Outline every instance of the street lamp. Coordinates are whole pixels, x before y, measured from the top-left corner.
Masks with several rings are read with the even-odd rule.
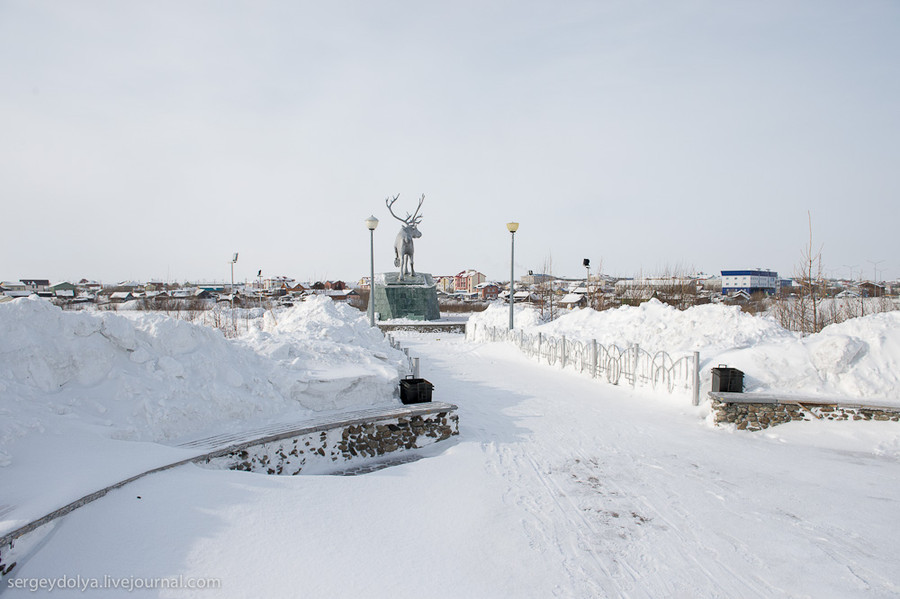
[[[375,286],[374,281],[374,233],[379,221],[374,215],[365,220],[366,226],[370,232],[370,288],[368,304],[368,311],[370,326],[375,327],[374,299],[374,290]]]
[[[868,262],[873,265],[873,284],[877,284],[878,275],[877,274],[877,265],[885,261],[884,259],[875,261],[871,260],[865,260]]]
[[[509,316],[509,330],[514,330],[514,246],[514,236],[520,224],[516,222],[508,222],[506,226],[511,234],[511,263],[510,290],[509,303],[510,307]]]
[[[231,262],[231,304],[232,310],[234,305],[234,274],[233,276],[234,265],[238,259],[238,252],[234,252]]]
[[[583,262],[583,266],[587,269],[586,289],[586,293],[588,301],[588,307],[592,307],[590,284],[590,259],[584,257]]]

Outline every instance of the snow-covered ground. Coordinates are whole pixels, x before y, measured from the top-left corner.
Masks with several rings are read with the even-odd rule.
[[[408,334],[403,339],[422,360],[423,372],[435,385],[435,399],[458,403],[462,434],[454,441],[432,446],[422,459],[356,477],[324,476],[276,477],[187,466],[148,477],[72,513],[59,523],[10,580],[75,580],[139,584],[163,577],[186,585],[215,578],[216,592],[177,589],[148,591],[145,596],[176,597],[320,596],[413,597],[890,597],[900,592],[900,539],[895,524],[900,502],[900,430],[895,423],[815,422],[790,424],[759,433],[737,433],[709,427],[688,402],[612,386],[532,362],[507,344],[470,344],[458,336]],[[27,589],[6,588],[9,597],[30,596]],[[53,596],[84,596],[73,589]]]
[[[184,466],[141,479],[57,520],[36,547],[24,541],[16,549],[19,564],[0,589],[7,596],[32,595],[28,586],[55,581],[128,585],[161,578],[187,585],[214,578],[219,590],[157,589],[146,596],[595,597],[895,596],[900,593],[900,542],[895,518],[900,504],[900,425],[888,422],[803,422],[749,434],[711,427],[686,397],[617,387],[530,360],[508,343],[468,343],[461,335],[398,333],[434,386],[434,399],[459,404],[460,436],[411,455],[425,458],[358,476],[309,475],[278,477]],[[104,314],[63,312],[35,299],[0,304],[0,524],[5,533],[65,502],[142,470],[185,456],[173,443],[185,435],[228,431],[330,411],[389,404],[406,360],[356,311],[321,298],[260,319],[237,340],[205,327],[146,313]],[[706,369],[724,361],[745,371],[753,389],[898,400],[899,314],[874,314],[802,339],[769,321],[715,305],[681,312],[652,303],[606,313],[574,312],[543,326],[532,313],[519,312],[517,324],[557,334],[673,351],[702,351]],[[472,318],[505,327],[508,311],[495,308]],[[85,596],[73,589],[54,592],[53,596]]]
[[[219,330],[156,314],[137,311],[120,312],[64,311],[40,299],[24,298],[0,305],[0,482],[0,535],[88,493],[155,466],[190,457],[183,451],[170,446],[183,437],[237,431],[286,420],[297,421],[323,411],[337,411],[400,403],[394,396],[400,374],[406,373],[406,356],[396,349],[355,310],[319,296],[276,315],[268,313],[238,339],[226,339]]]
[[[523,307],[515,314],[516,329],[582,340],[595,339],[599,342],[626,348],[636,344],[651,352],[664,351],[675,354],[700,351],[703,389],[708,389],[711,368],[724,364],[744,371],[745,391],[840,398],[900,405],[900,311],[873,314],[826,327],[821,333],[804,337],[784,329],[772,318],[747,314],[735,306],[711,304],[680,311],[654,299],[637,307],[624,307],[609,311],[574,310],[544,325],[535,310]],[[508,306],[493,305],[485,312],[474,315],[470,322],[483,326],[508,327]]]

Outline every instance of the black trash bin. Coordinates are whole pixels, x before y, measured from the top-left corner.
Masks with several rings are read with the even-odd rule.
[[[712,369],[712,392],[720,392],[743,393],[743,372],[735,368],[731,368],[721,364],[720,366]]]
[[[403,404],[410,404],[431,402],[432,396],[433,384],[424,379],[410,376],[400,380],[400,399]]]

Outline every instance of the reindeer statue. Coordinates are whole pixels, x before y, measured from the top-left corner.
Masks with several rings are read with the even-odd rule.
[[[392,212],[392,206],[399,197],[399,194],[392,199],[386,198],[386,204],[392,216],[404,224],[398,234],[395,243],[395,254],[394,267],[400,267],[400,280],[408,273],[415,277],[414,262],[414,244],[413,240],[421,237],[421,232],[416,228],[423,218],[418,213],[425,198],[424,193],[419,200],[417,208],[413,215],[407,214],[406,218],[402,219]]]

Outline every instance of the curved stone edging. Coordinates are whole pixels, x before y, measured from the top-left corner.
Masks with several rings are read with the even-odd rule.
[[[466,322],[450,323],[434,323],[424,322],[422,323],[402,323],[392,324],[376,323],[376,326],[384,332],[408,331],[412,332],[431,333],[451,333],[464,334],[466,331]]]
[[[458,416],[447,408],[439,408],[439,411],[415,413],[394,418],[374,418],[346,424],[342,427],[272,440],[224,453],[206,460],[207,464],[215,467],[277,475],[296,475],[309,468],[328,467],[339,462],[345,462],[358,458],[376,458],[398,451],[418,449],[449,438],[458,433]]]
[[[210,463],[218,459],[229,459],[256,446],[264,447],[277,443],[315,435],[326,438],[334,435],[333,431],[340,430],[338,434],[344,442],[338,444],[339,454],[349,459],[369,451],[362,449],[375,442],[373,455],[381,455],[402,449],[421,447],[430,443],[418,443],[422,435],[416,434],[414,440],[410,437],[402,445],[396,441],[404,436],[393,435],[396,431],[408,430],[410,434],[418,428],[414,423],[423,422],[422,431],[431,442],[438,442],[458,433],[457,405],[438,402],[433,402],[380,410],[371,409],[361,412],[361,416],[340,419],[330,423],[319,422],[306,426],[291,427],[273,434],[265,434],[206,451],[195,456],[147,470],[82,497],[52,512],[0,537],[0,576],[4,577],[11,572],[16,563],[7,564],[3,562],[3,556],[17,539],[85,505],[103,497],[108,493],[149,475],[190,463]],[[202,448],[203,440],[184,445]],[[369,435],[367,430],[370,426],[377,434]],[[338,458],[333,454],[328,454],[335,462]],[[424,421],[431,421],[430,425],[424,427]],[[262,470],[250,468],[241,468],[256,471]],[[362,436],[360,430],[367,431]]]

